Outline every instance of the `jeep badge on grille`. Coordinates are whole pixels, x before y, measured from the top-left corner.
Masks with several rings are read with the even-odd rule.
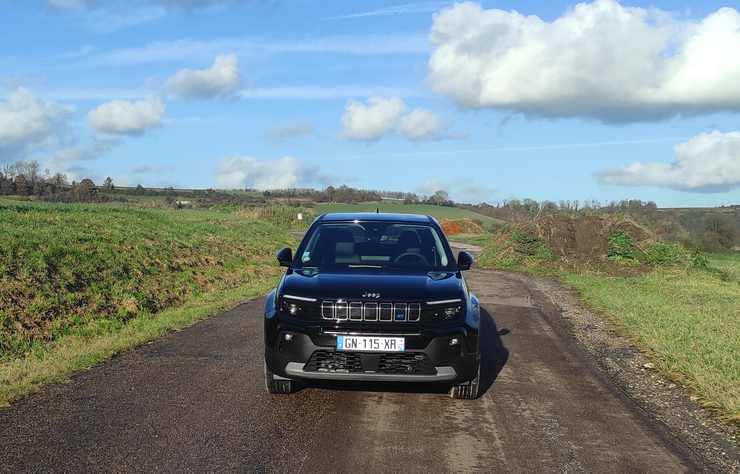
[[[365,298],[379,299],[381,295],[379,294],[381,293],[366,292],[362,294],[362,297]]]

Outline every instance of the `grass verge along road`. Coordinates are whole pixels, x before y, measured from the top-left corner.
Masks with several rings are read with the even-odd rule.
[[[690,388],[698,397],[700,403],[711,409],[723,419],[735,423],[740,422],[740,295],[740,253],[710,256],[708,265],[705,269],[676,265],[635,268],[629,265],[621,266],[594,259],[589,261],[556,257],[543,239],[527,239],[524,251],[498,235],[463,239],[484,247],[479,262],[484,267],[555,276],[579,293],[586,303],[609,318],[642,349],[650,355],[656,366],[671,378]]]
[[[273,223],[254,213],[237,212],[150,210],[97,205],[37,204],[0,200],[0,406],[34,391],[46,383],[62,380],[73,371],[89,367],[118,352],[142,343],[262,293],[272,286],[279,272],[273,257],[275,247],[292,242],[287,226]],[[269,213],[271,221],[280,222],[279,213]]]

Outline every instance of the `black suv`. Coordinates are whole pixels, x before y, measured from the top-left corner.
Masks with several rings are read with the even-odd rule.
[[[264,325],[265,346],[265,382],[269,393],[291,393],[299,380],[306,379],[391,382],[396,381],[445,383],[452,386],[450,393],[453,398],[473,399],[477,397],[480,366],[479,331],[479,302],[469,291],[460,271],[470,269],[473,259],[468,252],[460,252],[456,262],[440,225],[433,217],[419,215],[372,213],[336,213],[321,216],[313,222],[294,255],[290,248],[284,248],[276,254],[280,265],[288,267],[277,287],[267,294]]]

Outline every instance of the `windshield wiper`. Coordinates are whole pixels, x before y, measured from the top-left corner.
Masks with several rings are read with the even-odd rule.
[[[349,269],[350,268],[370,268],[381,269],[384,267],[380,265],[366,264],[348,264]]]

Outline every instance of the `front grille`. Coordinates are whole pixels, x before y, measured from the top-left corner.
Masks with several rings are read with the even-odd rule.
[[[378,368],[378,372],[392,374],[424,374],[435,373],[436,369],[432,365],[426,355],[417,353],[388,353],[381,356]]]
[[[304,371],[327,372],[345,372],[350,373],[363,371],[360,354],[356,353],[318,350],[314,352],[304,367]]]
[[[409,352],[405,353],[358,353],[322,350],[318,350],[313,353],[304,367],[304,371],[315,372],[348,373],[373,373],[419,375],[436,375],[436,369],[425,354]]]
[[[421,303],[394,302],[383,302],[379,303],[373,302],[350,301],[339,299],[337,300],[323,300],[321,303],[321,318],[328,320],[346,321],[344,320],[357,321],[412,322],[419,321],[421,316]]]

